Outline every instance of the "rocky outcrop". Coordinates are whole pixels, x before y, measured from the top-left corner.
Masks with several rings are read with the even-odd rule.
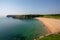
[[[28,19],[38,17],[41,15],[7,15],[7,17],[17,18],[22,19]]]

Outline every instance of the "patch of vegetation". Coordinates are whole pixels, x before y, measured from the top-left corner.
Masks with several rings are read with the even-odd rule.
[[[37,40],[60,40],[60,34],[51,34],[51,35],[43,37],[44,38],[37,38]]]
[[[52,18],[60,19],[60,14],[49,14],[45,15],[41,15],[40,17]]]

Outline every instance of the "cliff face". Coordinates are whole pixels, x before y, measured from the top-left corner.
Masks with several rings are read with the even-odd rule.
[[[26,19],[38,17],[41,15],[7,15],[7,17],[17,18],[22,19]]]

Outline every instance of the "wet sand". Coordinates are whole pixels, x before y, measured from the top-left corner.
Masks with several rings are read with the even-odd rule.
[[[44,24],[47,31],[47,32],[51,34],[56,33],[60,33],[60,19],[56,19],[48,18],[35,18],[40,21]]]

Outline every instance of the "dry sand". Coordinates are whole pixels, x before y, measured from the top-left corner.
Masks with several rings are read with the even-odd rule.
[[[48,18],[35,18],[42,22],[45,26],[45,27],[49,34],[50,33],[51,34],[56,33],[60,33],[60,19],[56,19]]]

